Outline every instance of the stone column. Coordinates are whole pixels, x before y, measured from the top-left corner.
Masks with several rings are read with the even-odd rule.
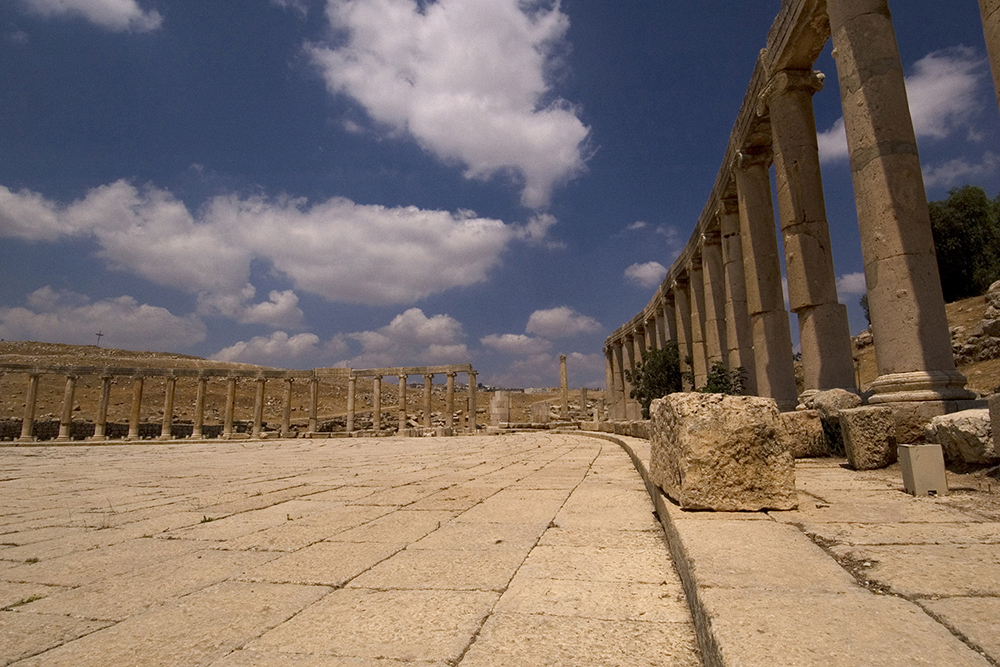
[[[769,173],[770,154],[742,152],[737,160],[735,171],[739,202],[741,239],[746,287],[748,312],[751,323],[758,395],[775,399],[781,411],[793,410],[798,403],[793,364],[793,357],[788,315],[784,307],[782,285]]]
[[[613,420],[626,420],[628,415],[627,404],[630,399],[629,397],[630,385],[627,384],[624,373],[625,369],[625,345],[623,340],[617,340],[612,345],[613,356],[615,389],[617,402],[612,407],[612,413],[609,418]]]
[[[664,336],[663,347],[666,347],[666,344],[671,341],[676,345],[678,340],[678,331],[673,292],[668,289],[662,296],[662,307],[664,324],[665,324],[663,335]]]
[[[434,374],[424,374],[423,401],[423,406],[424,416],[423,423],[425,428],[431,428],[432,424],[431,412],[432,410],[432,385]]]
[[[723,199],[719,207],[718,214],[720,221],[725,282],[727,339],[729,364],[732,369],[742,367],[746,375],[746,389],[748,394],[757,395],[756,370],[754,358],[752,330],[748,314],[740,226],[739,206],[737,198]]]
[[[176,377],[168,377],[165,381],[165,393],[163,415],[161,426],[161,432],[159,438],[162,440],[170,440],[172,437],[172,422],[176,383]]]
[[[646,345],[645,326],[638,326],[633,329],[632,339],[634,350],[633,362],[630,369],[634,370],[645,359]]]
[[[658,350],[659,338],[657,317],[656,316],[655,311],[645,320],[646,346],[648,350],[653,351]]]
[[[291,407],[293,378],[284,378],[284,389],[282,403],[282,419],[280,437],[287,438],[291,436]]]
[[[636,368],[636,348],[635,337],[631,334],[626,335],[623,347],[625,354],[622,376],[623,398],[624,412],[622,417],[626,420],[637,420],[641,414],[637,409],[638,404],[637,400],[631,397],[633,386],[625,374],[625,370],[634,371]]]
[[[138,440],[140,436],[141,405],[142,401],[144,379],[142,376],[134,377],[133,388],[133,392],[130,418],[128,436],[128,440]]]
[[[73,407],[77,377],[73,375],[68,375],[66,381],[63,404],[58,435],[56,439],[57,442],[69,442],[71,439],[71,432]]]
[[[673,284],[671,288],[674,297],[676,326],[676,337],[682,374],[686,379],[691,369],[688,359],[692,357],[691,334],[692,327],[691,320],[691,313],[686,276],[681,276]],[[685,379],[682,383],[685,390],[692,390],[689,380]]]
[[[955,368],[916,142],[906,95],[902,68],[887,0],[828,0],[827,4],[839,78],[858,215],[875,350],[879,376],[872,385],[871,403],[896,401],[969,399],[975,395],[964,389],[965,379]]]
[[[401,374],[398,376],[399,386],[398,392],[399,414],[398,416],[399,420],[398,431],[402,434],[407,428],[407,420],[406,407],[407,399],[406,395],[407,391],[407,380],[408,376],[405,374]]]
[[[308,430],[310,434],[318,433],[318,406],[319,384],[319,377],[311,377],[309,387],[309,413]]]
[[[581,387],[580,392],[580,411],[585,420],[587,416],[588,390],[586,387]]]
[[[91,439],[94,441],[103,441],[107,439],[107,415],[109,406],[111,386],[113,377],[109,375],[101,375],[102,382],[99,400],[97,418],[95,422],[95,432]]]
[[[477,430],[477,422],[476,387],[477,383],[476,380],[477,376],[476,372],[470,372],[468,381],[469,385],[468,390],[468,417],[467,417],[470,433],[475,434]]]
[[[355,430],[355,409],[357,378],[353,374],[349,376],[347,403],[346,432],[351,433]]]
[[[382,375],[373,375],[373,417],[372,421],[374,433],[379,433],[381,430],[381,386]]]
[[[984,35],[993,75],[994,83],[1000,102],[1000,0],[979,0],[984,29]]]
[[[233,437],[233,429],[235,406],[237,383],[237,378],[232,377],[227,380],[227,395],[224,416],[224,421],[222,438],[229,439]]]
[[[21,433],[17,442],[24,443],[34,442],[33,429],[37,404],[37,395],[39,378],[39,374],[35,373],[30,373],[28,380],[28,386],[25,399],[25,409],[22,424]]]
[[[450,370],[446,375],[446,427],[450,429],[454,428],[454,394],[456,373]]]
[[[192,439],[202,439],[204,436],[203,432],[205,407],[207,388],[207,378],[203,377],[198,377],[196,395],[195,413],[192,434]]]
[[[560,365],[560,378],[561,400],[561,407],[560,411],[562,419],[567,419],[569,414],[569,393],[567,367],[567,356],[562,353],[559,357]]]
[[[703,236],[702,257],[705,299],[705,336],[707,363],[710,370],[714,363],[722,363],[728,370],[729,366],[727,336],[725,313],[725,285],[721,241],[721,233],[711,232]]]
[[[673,340],[668,329],[668,320],[672,318],[672,311],[669,318],[668,318],[666,306],[661,298],[656,307],[655,312],[657,332],[658,336],[657,345],[657,349],[665,349],[669,341]]]
[[[777,196],[783,239],[790,308],[797,316],[800,335],[804,381],[803,399],[823,390],[835,388],[855,389],[854,368],[846,305],[839,304],[825,205],[817,142],[812,95],[822,89],[823,76],[813,72],[783,71],[774,75],[761,97],[760,113],[769,109],[775,150],[774,163],[777,182]]]
[[[260,438],[263,436],[263,416],[265,397],[266,378],[260,377],[256,379],[256,387],[253,414],[253,420],[251,437]]]
[[[706,385],[708,367],[705,340],[705,321],[706,311],[704,287],[704,279],[701,258],[697,257],[692,259],[688,267],[691,313],[691,339],[692,359],[695,381],[695,389]]]
[[[612,345],[606,345],[604,349],[606,366],[606,386],[605,393],[607,404],[611,406],[613,411],[620,400],[616,380],[616,373],[614,363],[614,351]],[[609,418],[614,419],[616,415],[612,414]]]

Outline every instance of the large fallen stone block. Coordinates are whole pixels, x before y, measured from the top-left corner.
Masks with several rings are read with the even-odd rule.
[[[862,407],[840,410],[839,418],[846,456],[850,465],[856,470],[868,470],[886,467],[896,461],[896,421],[892,408],[881,406]]]
[[[766,509],[794,509],[797,505],[794,478],[794,461],[782,438],[783,429],[775,401],[767,398],[696,393],[676,393],[652,402],[650,479],[685,510],[756,511]]]
[[[840,388],[822,391],[817,393],[805,401],[805,408],[814,409],[819,413],[829,449],[832,454],[840,455],[844,453],[844,447],[839,418],[840,411],[844,409],[856,408],[862,406],[862,399],[855,393]]]
[[[792,412],[780,413],[779,417],[782,423],[782,437],[785,442],[785,448],[789,450],[794,458],[826,457],[830,455],[830,450],[819,411],[814,410],[799,410]]]
[[[925,437],[928,442],[942,445],[946,459],[951,462],[962,462],[974,464],[990,464],[1000,458],[995,447],[989,409],[972,409],[934,417],[925,428]]]

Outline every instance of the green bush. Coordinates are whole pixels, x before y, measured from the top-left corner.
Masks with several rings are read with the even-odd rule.
[[[678,348],[675,342],[669,342],[664,349],[646,351],[643,355],[643,361],[638,364],[634,370],[624,370],[625,376],[632,386],[630,397],[640,401],[643,418],[649,418],[649,406],[653,400],[682,390]]]
[[[1000,279],[1000,203],[990,199],[982,188],[969,185],[949,191],[949,199],[928,203],[940,277],[945,300],[949,302],[985,293],[992,282]]]

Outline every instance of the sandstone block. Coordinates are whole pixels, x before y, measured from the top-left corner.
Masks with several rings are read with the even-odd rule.
[[[830,455],[829,445],[824,430],[822,420],[818,411],[814,410],[799,410],[799,411],[780,413],[779,417],[782,423],[782,437],[785,442],[785,446],[791,453],[794,458],[824,457]]]
[[[531,422],[539,424],[548,424],[550,420],[550,406],[546,403],[535,403],[531,405]]]
[[[987,464],[995,462],[1000,456],[994,443],[990,409],[972,409],[934,417],[925,429],[925,436],[928,442],[940,444],[948,461],[953,462],[961,461],[974,464]],[[995,402],[991,398],[990,405]]]
[[[868,406],[841,410],[839,414],[840,425],[846,456],[850,465],[857,470],[863,470],[883,468],[895,462],[896,456],[895,418],[892,409],[884,406]]]
[[[814,409],[819,413],[830,454],[840,455],[844,453],[844,447],[839,418],[840,411],[844,409],[856,408],[862,406],[862,399],[855,393],[839,388],[819,392],[805,401],[805,408]]]
[[[651,407],[651,480],[684,509],[704,509],[720,511],[756,511],[764,509],[795,509],[794,459],[786,448],[781,421],[775,400],[757,397],[693,393],[677,393],[654,401]]]

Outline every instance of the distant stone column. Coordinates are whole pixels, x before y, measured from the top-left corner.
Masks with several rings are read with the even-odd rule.
[[[309,413],[308,430],[310,434],[318,433],[318,408],[319,386],[319,377],[311,377],[309,385]]]
[[[97,417],[95,421],[95,432],[91,439],[94,441],[102,441],[107,439],[107,417],[110,400],[110,394],[113,377],[109,375],[100,376],[102,382],[99,399]]]
[[[232,377],[227,380],[227,392],[226,403],[224,413],[224,421],[222,438],[229,439],[233,438],[233,433],[235,406],[237,383],[237,378]]]
[[[260,377],[256,379],[256,387],[253,414],[253,419],[251,437],[260,438],[263,436],[263,415],[265,399],[266,378]]]
[[[631,334],[626,334],[624,343],[625,361],[622,374],[623,384],[624,412],[622,417],[626,420],[634,420],[638,419],[636,410],[637,400],[631,397],[633,386],[624,372],[626,370],[634,372],[637,365],[635,336]]]
[[[282,419],[280,437],[287,438],[291,436],[291,411],[292,389],[294,378],[284,378],[284,389],[282,403]]]
[[[469,373],[468,402],[468,417],[467,417],[470,433],[475,434],[477,430],[477,414],[476,395],[477,375],[474,371]]]
[[[398,416],[399,421],[398,430],[401,434],[408,428],[406,408],[407,398],[407,382],[408,376],[405,374],[400,374],[398,378],[399,385],[398,392],[399,413]]]
[[[890,11],[886,0],[827,0],[840,86],[858,215],[877,366],[880,377],[873,381],[871,403],[897,401],[967,399],[975,395],[964,389],[966,378],[956,370],[942,293],[920,163]]]
[[[197,384],[194,423],[193,421],[192,439],[202,439],[204,436],[203,432],[207,386],[207,378],[203,377],[198,377]]]
[[[627,403],[629,399],[629,388],[626,382],[624,374],[625,366],[624,342],[619,339],[612,344],[612,349],[614,368],[614,377],[616,397],[617,401],[612,407],[612,413],[609,419],[616,420],[623,420],[627,419]]]
[[[633,363],[630,369],[635,370],[637,366],[643,362],[645,358],[646,348],[646,338],[644,326],[641,325],[634,328],[632,338],[634,349]]]
[[[756,370],[753,348],[753,336],[747,306],[743,253],[740,232],[740,221],[738,200],[734,198],[721,200],[718,212],[721,229],[725,284],[727,340],[729,363],[731,369],[742,367],[746,374],[746,392],[751,395],[757,395]]]
[[[585,420],[587,416],[588,405],[588,389],[585,387],[580,387],[580,411],[582,414]]]
[[[775,399],[781,411],[793,410],[798,403],[793,364],[793,357],[788,315],[784,307],[782,284],[769,175],[770,154],[742,152],[736,162],[735,171],[739,201],[741,240],[747,296],[747,303],[753,337],[758,395]]]
[[[57,442],[69,442],[71,438],[72,417],[76,383],[78,378],[74,375],[67,375],[66,381],[63,404],[58,435],[56,439]]]
[[[775,152],[774,160],[779,214],[784,241],[785,262],[791,311],[797,315],[800,336],[804,382],[802,400],[822,390],[837,388],[854,389],[855,383],[851,341],[846,306],[839,303],[825,205],[812,98],[822,87],[823,76],[813,72],[783,71],[774,75],[762,95],[759,110],[762,115],[769,109]]]
[[[378,434],[381,430],[381,387],[382,375],[373,375],[373,430]]]
[[[23,443],[27,443],[34,442],[33,429],[36,411],[39,374],[35,373],[30,373],[28,379],[28,386],[25,399],[25,409],[22,424],[21,432],[18,442]]]
[[[657,304],[655,311],[655,315],[657,322],[657,335],[658,333],[657,349],[661,350],[666,348],[669,341],[673,339],[668,329],[670,319],[672,319],[672,311],[670,317],[668,317],[668,311],[662,298]]]
[[[604,347],[606,367],[606,383],[605,394],[608,405],[612,406],[613,411],[620,400],[620,395],[616,381],[616,373],[614,361],[614,351],[613,346],[609,344]],[[614,419],[615,415],[611,414],[609,418]]]
[[[139,432],[141,416],[141,408],[143,392],[144,379],[142,376],[134,377],[133,386],[133,390],[130,419],[129,423],[128,440],[138,440],[140,436]]]
[[[659,349],[659,343],[658,322],[655,311],[645,320],[646,344],[647,349],[651,351],[655,351]]]
[[[686,390],[694,389],[687,378],[691,369],[689,360],[692,356],[691,335],[691,312],[687,287],[687,279],[683,276],[674,282],[671,289],[674,297],[676,324],[676,338],[678,345],[680,367],[685,379],[682,383]]]
[[[995,88],[1000,103],[1000,0],[979,0],[984,29],[984,35],[992,70]]]
[[[704,287],[704,278],[701,257],[692,259],[688,267],[690,293],[691,317],[691,337],[692,358],[695,381],[695,388],[703,387],[707,381],[707,373],[708,367],[705,340],[705,321],[706,311]]]
[[[446,427],[450,429],[454,427],[454,398],[456,373],[453,371],[446,372]]]
[[[662,308],[664,325],[665,325],[663,334],[664,338],[664,343],[661,347],[665,348],[667,343],[672,341],[676,345],[678,341],[678,331],[673,291],[668,289],[662,296]]]
[[[725,305],[725,285],[721,241],[721,234],[716,232],[707,234],[703,237],[702,258],[705,299],[705,327],[707,364],[710,370],[713,364],[720,363],[729,369]]]
[[[168,377],[165,381],[165,393],[163,415],[161,426],[161,432],[159,438],[162,440],[170,440],[172,437],[172,423],[176,384],[176,377]]]
[[[432,410],[432,385],[434,374],[424,374],[423,401],[423,406],[424,416],[423,423],[425,428],[431,428],[432,424],[431,412]]]
[[[560,366],[561,411],[561,418],[565,420],[569,415],[569,393],[567,367],[567,359],[566,355],[562,354],[559,356]]]
[[[357,377],[351,373],[348,382],[347,410],[346,425],[346,431],[351,434],[355,429],[355,418]]]

